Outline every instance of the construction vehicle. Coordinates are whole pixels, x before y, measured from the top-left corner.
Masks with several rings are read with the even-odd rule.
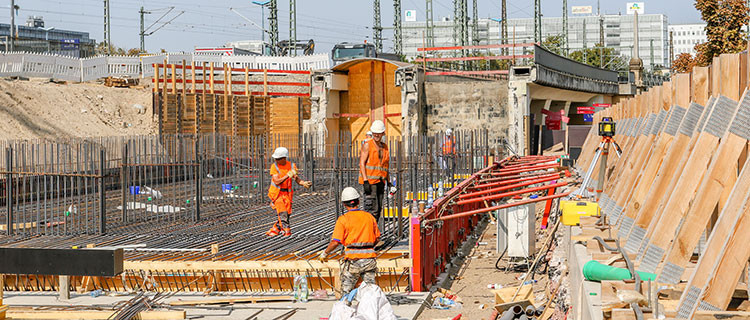
[[[396,54],[377,52],[374,44],[365,42],[366,43],[355,43],[343,42],[335,45],[332,50],[332,59],[335,65],[345,61],[358,58],[371,57],[384,58],[382,59],[401,61],[400,57]]]
[[[302,50],[302,55],[310,55],[314,53],[315,44],[313,39],[306,40],[298,40],[292,45],[289,40],[285,40],[279,41],[277,47],[276,51],[278,55],[283,56],[288,56],[292,50]]]

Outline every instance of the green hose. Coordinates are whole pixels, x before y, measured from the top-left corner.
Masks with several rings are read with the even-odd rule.
[[[632,278],[631,273],[627,269],[608,266],[602,264],[595,260],[591,260],[584,265],[582,272],[586,280],[592,281],[613,280],[626,280]],[[637,271],[642,281],[656,280],[656,274],[652,273]]]

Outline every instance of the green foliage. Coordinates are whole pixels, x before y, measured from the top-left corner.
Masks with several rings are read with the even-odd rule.
[[[555,35],[549,36],[542,42],[541,46],[547,50],[558,55],[564,55],[564,50],[565,42],[564,35],[560,34],[561,35]]]
[[[103,42],[98,42],[95,48],[95,53],[98,55],[108,55],[106,54],[115,55],[137,55],[140,53],[140,49],[136,48],[132,48],[127,50],[124,49],[111,44],[109,46],[109,50],[107,50],[107,45]]]
[[[571,52],[569,58],[582,63],[597,67],[601,66],[606,69],[615,70],[627,70],[628,65],[625,57],[618,55],[614,48],[604,47],[597,43],[594,47],[578,50]]]
[[[695,0],[695,7],[701,12],[701,16],[707,25],[705,29],[706,32],[707,42],[695,46],[697,53],[695,59],[695,63],[700,66],[706,66],[711,63],[713,57],[717,56],[723,53],[737,53],[743,51],[747,46],[745,38],[746,36],[743,30],[748,21],[748,8],[745,0]]]

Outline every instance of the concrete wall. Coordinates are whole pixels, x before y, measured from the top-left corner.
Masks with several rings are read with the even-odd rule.
[[[457,130],[485,129],[489,130],[490,143],[501,143],[503,137],[507,137],[509,125],[507,104],[508,84],[507,80],[487,81],[444,80],[439,82],[429,81],[424,83],[426,103],[424,107],[426,132],[432,134],[451,128]]]

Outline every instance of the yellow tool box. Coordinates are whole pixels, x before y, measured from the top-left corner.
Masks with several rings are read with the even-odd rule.
[[[560,201],[560,206],[562,214],[561,222],[565,225],[571,226],[578,225],[580,221],[581,216],[600,216],[600,208],[597,202],[581,201],[566,200],[564,201]]]

